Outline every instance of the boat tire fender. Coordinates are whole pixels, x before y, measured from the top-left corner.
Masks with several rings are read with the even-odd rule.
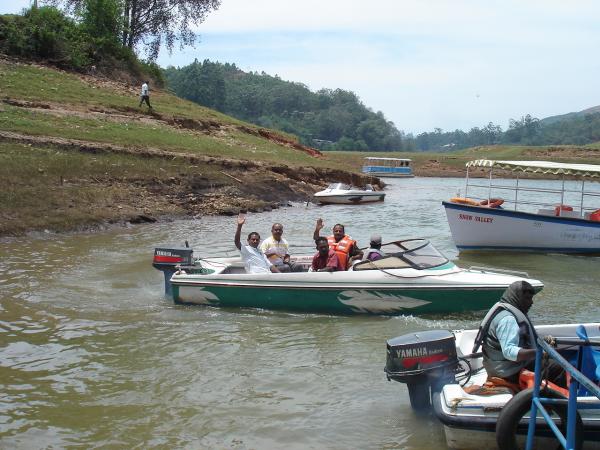
[[[517,429],[524,415],[530,411],[533,397],[533,389],[531,388],[519,392],[503,407],[498,418],[496,426],[496,440],[499,450],[517,450],[520,448],[516,440]],[[567,405],[545,404],[545,408],[550,414],[555,413],[559,418],[560,422],[557,424],[562,433],[566,436],[567,418]],[[583,423],[579,412],[577,412],[576,423],[576,431],[575,450],[582,449],[583,444],[584,432]],[[541,396],[550,398],[565,399],[563,395],[551,389],[546,389],[541,392]]]
[[[504,202],[504,199],[500,198],[492,198],[490,199],[485,199],[480,202],[481,207],[482,206],[486,206],[490,208],[497,208],[501,206]]]

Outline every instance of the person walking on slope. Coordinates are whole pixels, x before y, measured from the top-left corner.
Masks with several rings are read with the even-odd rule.
[[[152,110],[152,106],[150,105],[149,94],[149,90],[148,81],[144,81],[141,87],[141,92],[140,97],[141,97],[139,105],[140,108],[145,101],[148,106],[151,111]]]

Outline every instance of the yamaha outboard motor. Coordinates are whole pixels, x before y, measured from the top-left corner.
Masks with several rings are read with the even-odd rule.
[[[193,249],[188,247],[180,248],[173,247],[171,248],[155,248],[153,262],[152,266],[163,272],[165,283],[165,295],[172,298],[172,293],[170,280],[172,276],[179,268],[183,268],[186,266],[193,266]]]
[[[385,370],[388,380],[393,380],[407,384],[411,405],[414,410],[421,411],[431,406],[431,392],[440,391],[444,384],[456,383],[455,375],[459,367],[459,363],[456,350],[454,334],[446,330],[431,330],[422,332],[415,332],[391,339],[387,341],[387,358]]]

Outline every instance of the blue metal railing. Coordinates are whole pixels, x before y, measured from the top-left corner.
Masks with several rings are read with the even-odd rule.
[[[535,364],[535,370],[534,387],[526,446],[526,450],[532,450],[534,441],[537,415],[538,410],[564,449],[575,449],[576,435],[577,407],[577,395],[580,385],[586,388],[589,393],[596,396],[600,401],[600,388],[580,372],[582,365],[583,347],[590,346],[600,346],[600,342],[595,340],[571,338],[554,338],[554,344],[561,345],[578,346],[577,357],[577,369],[568,361],[549,343],[538,337],[537,342],[537,350]],[[543,352],[547,353],[549,357],[555,360],[571,377],[568,399],[545,398],[540,396],[542,361]],[[567,418],[566,437],[557,426],[543,404],[563,404],[567,403]]]

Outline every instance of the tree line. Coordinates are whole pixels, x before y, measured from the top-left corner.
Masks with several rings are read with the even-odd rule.
[[[163,70],[154,63],[162,46],[171,51],[177,43],[181,47],[194,44],[196,37],[191,28],[203,21],[207,14],[219,7],[221,0],[52,0],[56,6],[37,7],[37,3],[19,15],[0,15],[0,52],[32,59],[40,59],[64,68],[82,71],[96,70],[109,75],[123,69],[137,76],[150,76],[160,85],[166,75],[172,90],[177,94],[198,103],[261,126],[280,130],[297,135],[302,143],[326,150],[416,151],[451,151],[475,146],[500,144],[517,145],[582,145],[600,141],[600,113],[576,114],[550,121],[540,120],[530,115],[510,120],[506,130],[493,123],[467,130],[444,131],[439,128],[415,135],[401,131],[380,112],[374,112],[363,104],[355,93],[340,89],[322,89],[314,93],[301,83],[285,81],[276,76],[255,72],[246,73],[232,64],[196,60],[190,65],[180,68],[169,67]],[[146,61],[139,59],[137,54],[146,54]]]
[[[21,14],[0,16],[0,51],[10,55],[42,60],[64,68],[82,71],[92,68],[121,68],[135,72],[144,72],[159,78],[162,74],[154,63],[162,47],[170,52],[177,43],[181,47],[195,44],[196,35],[191,28],[203,21],[209,12],[219,7],[221,0],[47,0],[52,6],[38,6],[35,0],[34,5]],[[137,58],[141,53],[146,56],[144,63]]]
[[[467,132],[460,130],[445,132],[438,128],[431,132],[424,132],[416,136],[414,146],[417,151],[444,151],[455,150],[484,145],[524,145],[531,146],[554,145],[584,145],[600,141],[600,113],[592,113],[588,114],[578,114],[552,121],[540,120],[528,114],[517,120],[511,118],[506,132],[498,125],[491,123],[482,128],[476,127]]]
[[[600,141],[600,113],[570,115],[553,121],[540,120],[528,114],[518,119],[510,119],[506,130],[491,122],[482,127],[474,127],[467,131],[460,130],[444,131],[439,128],[415,135],[401,131],[380,112],[374,112],[363,104],[355,93],[340,89],[322,89],[314,93],[304,84],[286,81],[262,72],[243,72],[235,64],[196,60],[191,64],[180,68],[168,67],[164,72],[168,85],[177,95],[243,120],[262,126],[283,131],[297,135],[302,143],[325,150],[382,151],[450,151],[485,145],[581,145]]]
[[[412,150],[410,139],[380,112],[374,112],[363,104],[355,93],[340,89],[322,89],[314,93],[302,83],[285,81],[278,77],[256,72],[244,72],[234,64],[195,60],[192,64],[180,68],[168,67],[164,71],[168,86],[179,96],[257,125],[279,130],[297,135],[301,143],[327,150],[360,150],[385,151]]]

